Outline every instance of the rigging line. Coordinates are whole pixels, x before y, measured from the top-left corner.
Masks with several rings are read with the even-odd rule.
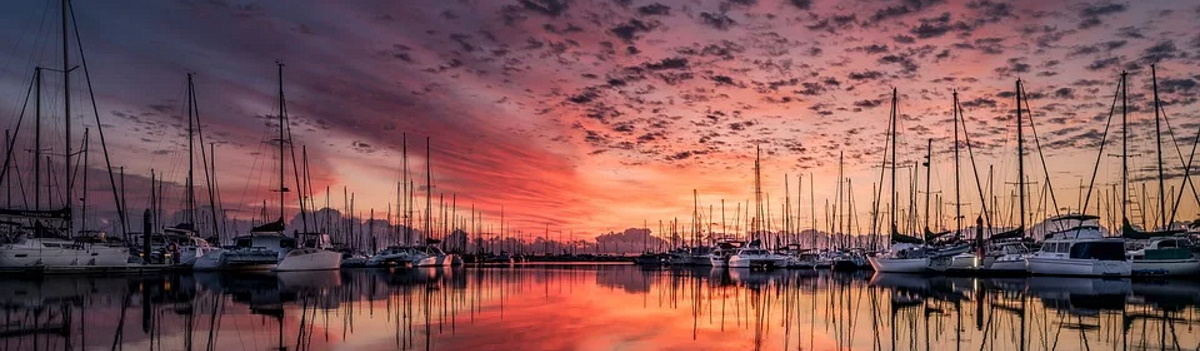
[[[215,175],[215,170],[210,171],[209,162],[209,156],[205,146],[205,141],[201,124],[198,100],[196,96],[195,85],[189,80],[190,90],[189,98],[191,101],[192,111],[191,115],[195,122],[195,129],[199,138],[201,159],[203,166],[205,179],[208,191],[210,206],[209,211],[211,215],[213,223],[212,233],[214,237],[220,238],[220,228],[217,213],[218,206],[216,198]],[[215,165],[215,154],[213,160]]]
[[[32,45],[37,46],[40,44],[38,38],[43,38],[42,32],[44,31],[47,17],[49,16],[49,8],[54,2],[46,1],[42,12],[43,14],[37,28]],[[26,23],[20,27],[23,34],[17,36],[18,40],[13,45],[8,52],[16,53],[24,41],[25,33],[28,33],[35,16],[29,16]],[[11,67],[12,62],[18,57],[15,55],[10,55],[2,67]],[[0,81],[6,80],[6,73],[10,72],[7,68],[0,70]],[[34,55],[30,55],[25,67],[32,66],[35,59]],[[29,52],[37,52],[41,50],[33,49]]]
[[[82,45],[82,38],[79,31],[73,9],[73,5],[70,0],[65,0],[74,29],[80,60],[88,90],[89,97],[96,122],[108,175],[119,217],[125,219],[125,208],[118,189],[116,179],[113,173],[113,169],[111,160],[106,143],[103,124],[101,123],[92,82],[90,78],[90,71],[88,67]],[[127,221],[122,220],[121,225],[123,233],[127,233],[129,228]]]
[[[1200,131],[1198,131],[1196,139],[1193,143],[1191,152],[1185,165],[1182,183],[1180,186],[1180,192],[1175,201],[1168,224],[1174,222],[1176,217],[1179,206],[1183,197],[1183,186],[1190,186],[1198,204],[1200,202],[1200,193],[1198,193],[1194,182],[1190,181],[1191,176],[1190,172],[1196,153],[1197,144],[1200,144]],[[1168,133],[1170,134],[1171,138],[1181,162],[1183,159],[1180,148],[1172,127],[1165,111],[1165,107],[1160,103],[1157,108],[1161,111],[1162,117],[1167,126]]]
[[[1113,100],[1110,107],[1110,111],[1101,140],[1099,152],[1097,154],[1095,163],[1087,192],[1084,201],[1083,206],[1081,206],[1081,213],[1086,211],[1091,198],[1099,168],[1101,159],[1103,155],[1104,147],[1106,145],[1107,137],[1115,110],[1115,105],[1121,92],[1123,81],[1118,83],[1113,96]]]
[[[878,214],[880,209],[885,171],[887,170],[887,159],[889,152],[888,143],[891,142],[891,134],[890,130],[885,133],[885,143],[883,149],[883,160],[879,175],[879,183],[880,185],[876,191],[874,191],[873,205],[872,228],[873,234],[879,234],[879,224],[883,217]]]
[[[1053,188],[1050,184],[1051,180],[1040,139],[1037,133],[1032,115],[1032,110],[1029,106],[1029,98],[1023,99],[1025,108],[1028,112],[1026,116],[1029,122],[1030,128],[1034,138],[1035,144],[1038,150],[1038,154],[1044,171],[1046,183],[1052,203],[1054,207],[1056,216],[1060,215],[1059,208]],[[1021,85],[1019,94],[1026,95],[1024,85]]]
[[[286,100],[284,100],[281,123],[286,123],[284,126],[288,143],[288,147],[291,155],[294,175],[296,181],[297,195],[300,205],[300,215],[304,232],[309,232],[305,203],[306,191],[301,180],[300,173],[300,169],[297,164],[297,158],[296,156],[290,123],[290,118],[287,114]],[[280,189],[283,189],[282,184]],[[283,98],[282,91],[281,98]]]
[[[32,77],[27,88],[26,97],[22,105],[20,114],[18,116],[17,124],[11,138],[7,140],[8,144],[6,147],[5,158],[2,169],[0,169],[0,184],[2,184],[6,181],[10,167],[14,166],[12,161],[14,148],[17,139],[15,135],[19,135],[21,126],[25,115],[32,92],[34,83]],[[19,176],[18,179],[18,184],[21,184]],[[28,200],[23,201],[28,205]]]
[[[980,196],[982,212],[987,224],[988,228],[992,228],[993,224],[991,214],[988,210],[987,204],[988,200],[984,193],[977,166],[975,160],[973,149],[966,123],[965,111],[962,107],[960,103],[957,107],[959,115],[959,122],[962,128],[962,132],[967,149],[978,192]]]

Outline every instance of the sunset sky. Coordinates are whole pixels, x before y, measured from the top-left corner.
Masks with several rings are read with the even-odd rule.
[[[1079,186],[1089,180],[1121,70],[1129,71],[1131,179],[1153,179],[1155,147],[1150,64],[1157,62],[1160,95],[1177,140],[1164,139],[1171,188],[1177,189],[1200,121],[1196,112],[1200,61],[1200,5],[1186,1],[1028,1],[618,0],[340,1],[275,2],[232,0],[128,1],[73,1],[113,165],[127,167],[131,210],[147,207],[145,180],[152,169],[181,184],[186,171],[185,72],[195,72],[205,138],[217,143],[218,175],[224,207],[243,217],[256,216],[263,200],[272,203],[277,159],[268,141],[276,137],[276,59],[285,62],[285,90],[296,143],[307,147],[319,205],[328,184],[339,207],[343,185],[356,194],[357,210],[382,212],[396,199],[402,133],[407,133],[411,172],[424,183],[425,137],[431,137],[434,191],[457,195],[458,207],[482,209],[486,221],[496,221],[502,207],[515,228],[540,232],[545,227],[587,235],[691,216],[693,188],[703,206],[725,204],[730,220],[736,203],[753,200],[754,145],[762,145],[763,183],[774,213],[782,200],[785,173],[795,202],[796,176],[803,174],[802,223],[809,223],[809,187],[815,175],[816,216],[824,223],[824,200],[834,200],[840,151],[844,153],[857,213],[865,223],[879,174],[892,86],[900,91],[900,162],[921,162],[929,137],[933,139],[932,189],[943,197],[947,217],[953,210],[951,91],[958,90],[982,178],[990,165],[1004,213],[1017,176],[1013,86],[1023,78],[1059,207],[1079,209]],[[5,3],[0,19],[0,115],[7,129],[14,129],[35,64],[60,69],[58,1],[20,0]],[[46,110],[54,120],[47,133],[61,147],[61,92],[58,74],[47,73]],[[1039,201],[1045,174],[1030,131],[1026,129],[1031,201]],[[1119,176],[1119,144],[1107,145],[1096,184],[1110,190]],[[978,193],[965,149],[962,160],[964,213],[971,219],[979,209]],[[73,84],[74,125],[96,126],[83,86]],[[1137,198],[1148,219],[1157,215],[1157,183],[1149,183],[1143,199],[1139,182]],[[93,178],[89,187],[100,206],[112,206],[107,179]],[[1188,189],[1178,219],[1196,219],[1196,200]],[[909,170],[901,170],[898,193],[908,195]],[[177,188],[168,190],[170,209],[183,204]],[[1119,141],[1119,125],[1113,125],[1109,141]]]

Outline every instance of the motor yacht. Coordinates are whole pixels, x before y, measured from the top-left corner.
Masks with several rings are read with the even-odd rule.
[[[737,249],[734,254],[730,256],[727,266],[730,268],[780,268],[784,267],[787,261],[786,257],[772,253],[767,250],[762,248],[760,240],[755,240],[744,247]]]
[[[1132,272],[1132,260],[1126,257],[1124,239],[1105,237],[1098,225],[1094,223],[1099,217],[1079,214],[1081,215],[1067,215],[1051,220],[1057,224],[1071,224],[1064,229],[1048,234],[1042,244],[1041,249],[1031,254],[1026,260],[1027,268],[1031,274],[1038,275],[1105,276],[1129,276]]]

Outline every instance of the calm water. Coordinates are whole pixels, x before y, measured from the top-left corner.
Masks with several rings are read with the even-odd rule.
[[[4,308],[0,350],[425,350],[1014,350],[1195,350],[1200,347],[1197,306],[1200,301],[1200,284],[1189,281],[1145,281],[1054,278],[928,278],[899,275],[843,274],[809,271],[750,272],[703,269],[644,269],[633,266],[531,266],[514,268],[417,269],[265,274],[206,274],[146,276],[70,276],[35,278],[0,278],[0,300]]]

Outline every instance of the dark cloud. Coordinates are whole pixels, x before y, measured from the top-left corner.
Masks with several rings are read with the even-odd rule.
[[[961,21],[952,22],[950,13],[947,12],[938,17],[928,18],[922,18],[919,25],[910,29],[909,33],[914,35],[918,38],[923,39],[934,38],[942,36],[952,31],[970,31],[973,27]]]
[[[1094,61],[1085,68],[1095,71],[1098,70],[1102,70],[1116,65],[1119,63],[1120,59],[1116,57],[1108,57],[1110,58],[1100,59]]]
[[[978,0],[966,3],[968,8],[976,11],[981,16],[979,22],[997,22],[1008,17],[1013,17],[1011,4],[1003,1],[999,2],[995,2],[988,0]]]
[[[876,71],[870,70],[859,72],[853,72],[848,75],[849,79],[858,81],[867,80],[874,80],[883,77],[883,73]]]
[[[852,49],[858,51],[867,52],[865,53],[872,54],[885,53],[889,51],[888,45],[870,44],[872,45],[863,46]]]
[[[983,107],[990,108],[995,108],[997,105],[997,101],[989,98],[981,98],[983,97],[961,102],[961,106],[969,108]]]
[[[642,6],[638,8],[638,13],[645,15],[669,15],[670,13],[671,7],[658,3]]]
[[[1031,66],[1030,64],[1026,63],[1024,58],[1011,58],[1007,61],[1007,65],[1004,67],[1000,67],[993,70],[1002,76],[1006,75],[1027,73],[1030,72]]]
[[[874,108],[879,106],[883,103],[883,99],[867,99],[863,100],[854,101],[853,105],[857,107],[864,108]]]
[[[1055,90],[1054,95],[1056,98],[1063,99],[1071,99],[1075,98],[1074,90],[1072,88],[1065,87]]]
[[[1146,37],[1142,32],[1142,30],[1136,27],[1128,26],[1126,27],[1118,28],[1117,36],[1124,38],[1133,39],[1145,39]]]
[[[1104,3],[1102,4],[1091,4],[1080,9],[1079,14],[1082,20],[1079,25],[1079,28],[1084,29],[1091,28],[1102,24],[1101,17],[1123,12],[1128,9],[1125,4],[1115,3]]]
[[[725,14],[723,13],[715,13],[703,12],[700,16],[704,23],[714,28],[722,30],[726,30],[736,24],[736,22]]]
[[[857,22],[857,14],[849,13],[851,14],[839,15],[835,15],[831,17],[821,19],[817,22],[813,24],[807,25],[805,27],[811,30],[825,31],[831,33],[837,33],[838,30],[849,28]]]
[[[894,54],[881,57],[877,60],[878,63],[885,64],[897,64],[903,67],[904,71],[907,73],[914,73],[919,67],[909,56],[901,54]]]
[[[611,29],[610,30],[613,34],[624,40],[629,41],[636,39],[639,33],[649,32],[650,31],[658,26],[658,22],[653,22],[647,23],[637,19],[632,19],[627,22]]]
[[[804,10],[808,10],[810,9],[813,2],[813,0],[789,0],[788,3],[789,3],[795,7]]]
[[[1198,84],[1196,80],[1189,78],[1185,78],[1181,79],[1164,79],[1159,82],[1160,89],[1165,93],[1171,94],[1176,93],[1191,93],[1196,89]]]
[[[599,97],[599,93],[593,89],[589,89],[579,94],[569,97],[568,101],[578,104],[584,104],[589,103]]]
[[[720,85],[736,85],[734,81],[731,77],[722,75],[716,75],[711,77],[711,79]]]
[[[1174,58],[1178,56],[1178,50],[1175,46],[1174,42],[1170,40],[1166,40],[1148,48],[1143,52],[1143,56],[1141,58],[1142,62],[1149,64],[1156,63],[1165,59]]]
[[[1116,3],[1106,3],[1102,4],[1092,4],[1087,6],[1080,10],[1081,17],[1087,17],[1104,16],[1118,13],[1126,11],[1128,7],[1124,4]]]
[[[526,9],[550,16],[555,17],[562,15],[568,9],[568,0],[519,0],[519,3]]]
[[[642,66],[649,70],[656,70],[683,69],[688,68],[688,60],[685,58],[666,58],[659,61],[646,63]]]
[[[820,95],[825,92],[824,86],[820,84],[812,82],[802,82],[801,85],[802,89],[795,92],[801,95],[812,96]]]
[[[888,6],[882,9],[877,10],[871,17],[871,22],[877,23],[892,18],[902,17],[922,10],[944,2],[944,0],[903,0],[901,4],[897,5]]]

